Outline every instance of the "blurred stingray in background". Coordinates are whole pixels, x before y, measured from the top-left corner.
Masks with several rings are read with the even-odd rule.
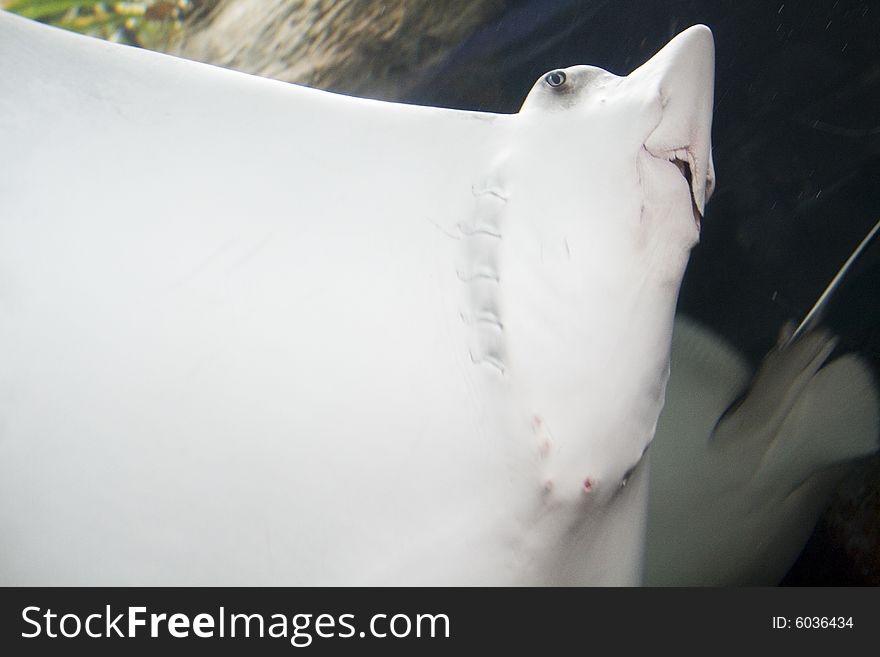
[[[837,342],[827,330],[817,327],[841,281],[880,229],[879,221],[850,257],[797,329],[784,327],[777,343],[752,376],[747,361],[721,338],[680,314],[676,318],[666,404],[653,442],[644,584],[649,585],[777,585],[796,559],[835,488],[850,471],[856,459],[870,455],[880,449],[880,391],[865,360],[851,353],[828,362]]]
[[[773,350],[753,376],[746,361],[727,342],[679,314],[676,321],[666,405],[652,447],[645,577],[645,585],[776,585],[793,564],[836,487],[848,473],[854,460],[877,452],[880,394],[867,365],[857,355],[847,355],[825,364],[836,341],[821,329],[802,338],[789,348]],[[730,414],[724,413],[745,388],[749,392]]]

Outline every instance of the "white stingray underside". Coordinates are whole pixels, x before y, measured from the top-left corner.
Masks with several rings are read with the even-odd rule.
[[[693,27],[628,79],[586,67],[567,69],[571,85],[560,93],[538,82],[520,115],[504,116],[399,105],[333,95],[80,37],[0,13],[0,582],[7,584],[457,584],[634,583],[638,581],[645,502],[644,473],[630,473],[650,440],[662,402],[675,297],[711,171],[708,137],[711,110],[712,42],[707,29]],[[677,157],[692,167],[693,191],[671,160]]]

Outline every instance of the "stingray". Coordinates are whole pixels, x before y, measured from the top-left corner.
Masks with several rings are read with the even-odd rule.
[[[783,326],[777,343],[755,372],[733,347],[707,329],[681,315],[676,318],[672,350],[672,372],[667,391],[667,399],[652,449],[645,575],[647,585],[772,585],[779,582],[794,562],[835,489],[855,460],[880,450],[880,391],[868,366],[858,354],[847,354],[829,362],[838,340],[819,324],[830,299],[855,261],[880,230],[879,222],[859,245],[798,327]]]
[[[587,65],[555,70],[539,78],[516,115],[498,115],[378,102],[327,93],[82,37],[0,13],[0,359],[0,580],[5,584],[444,584],[636,584],[640,576],[647,490],[643,454],[653,436],[667,381],[673,316],[679,286],[713,182],[710,142],[714,64],[712,35],[704,25],[689,28],[626,78]]]

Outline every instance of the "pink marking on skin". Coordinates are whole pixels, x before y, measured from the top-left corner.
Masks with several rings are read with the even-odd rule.
[[[538,431],[541,428],[542,424],[542,418],[538,415],[534,415],[532,419],[532,427],[534,431]]]
[[[584,492],[588,494],[592,492],[594,485],[593,478],[587,477],[583,484],[583,488]]]
[[[549,438],[545,438],[541,444],[540,450],[540,454],[542,458],[546,458],[549,454],[552,448],[552,442]]]

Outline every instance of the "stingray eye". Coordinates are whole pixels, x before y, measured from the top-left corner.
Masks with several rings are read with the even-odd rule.
[[[566,81],[566,75],[562,70],[557,70],[549,73],[545,76],[545,81],[550,87],[557,88],[563,85]]]

